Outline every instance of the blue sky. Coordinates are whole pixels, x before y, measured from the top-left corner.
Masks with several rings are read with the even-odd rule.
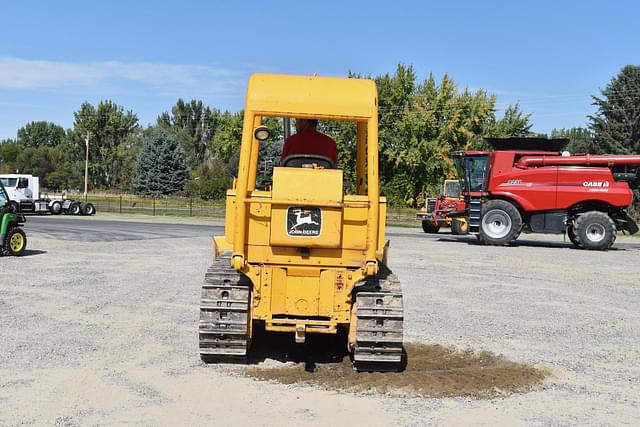
[[[498,115],[510,103],[519,102],[523,110],[530,113],[534,131],[548,132],[554,127],[583,126],[592,110],[590,95],[597,94],[625,64],[640,64],[640,30],[637,25],[640,3],[629,1],[607,2],[584,1],[488,2],[475,1],[439,2],[417,1],[247,1],[242,2],[184,1],[25,1],[3,3],[0,18],[0,139],[15,137],[17,129],[32,120],[46,120],[71,128],[74,113],[85,100],[94,104],[107,98],[137,113],[142,125],[154,123],[157,115],[170,109],[177,99],[201,99],[209,106],[235,111],[242,108],[248,75],[255,72],[266,72],[344,76],[350,71],[374,75],[393,72],[398,64],[413,65],[421,81],[432,71],[439,80],[446,72],[460,87],[483,88],[497,96]]]

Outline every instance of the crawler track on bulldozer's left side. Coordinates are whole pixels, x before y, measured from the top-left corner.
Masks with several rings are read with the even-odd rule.
[[[356,300],[357,319],[356,332],[356,343],[353,355],[354,368],[359,371],[401,371],[404,363],[403,338],[403,304],[401,286],[399,280],[387,267],[383,265],[379,274],[366,280],[365,284],[357,287]]]
[[[201,359],[208,363],[228,359],[236,360],[246,358],[248,346],[247,333],[251,282],[247,277],[231,268],[229,264],[230,255],[226,254],[215,259],[211,266],[207,270],[202,287],[199,328],[199,348]]]

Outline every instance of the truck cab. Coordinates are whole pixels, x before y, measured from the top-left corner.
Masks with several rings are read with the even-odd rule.
[[[39,197],[39,178],[31,175],[19,174],[4,174],[0,176],[0,183],[2,183],[11,202],[10,203],[11,208],[16,211],[28,211],[33,210],[34,203]]]

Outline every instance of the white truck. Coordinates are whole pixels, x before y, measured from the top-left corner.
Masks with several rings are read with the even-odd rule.
[[[60,213],[78,215],[93,215],[96,211],[95,206],[91,203],[67,199],[63,196],[58,198],[46,196],[40,198],[39,177],[27,174],[0,174],[0,181],[5,188],[10,200],[9,205],[14,212],[27,213],[50,213],[56,215]]]

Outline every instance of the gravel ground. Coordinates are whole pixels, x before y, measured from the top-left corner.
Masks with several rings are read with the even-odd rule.
[[[322,390],[316,387],[256,381],[241,375],[237,366],[203,366],[196,353],[199,288],[211,255],[209,236],[160,238],[117,241],[78,242],[48,238],[45,234],[29,235],[29,252],[22,258],[0,258],[0,425],[90,425],[94,424],[175,425],[370,425],[532,425],[612,425],[637,424],[640,419],[640,313],[640,238],[619,237],[612,251],[590,252],[574,249],[559,236],[524,236],[516,247],[478,247],[474,238],[424,234],[415,229],[391,228],[388,233],[392,243],[389,263],[403,283],[405,298],[405,340],[501,354],[511,360],[551,371],[551,376],[534,391],[488,400],[464,398],[408,398]]]

